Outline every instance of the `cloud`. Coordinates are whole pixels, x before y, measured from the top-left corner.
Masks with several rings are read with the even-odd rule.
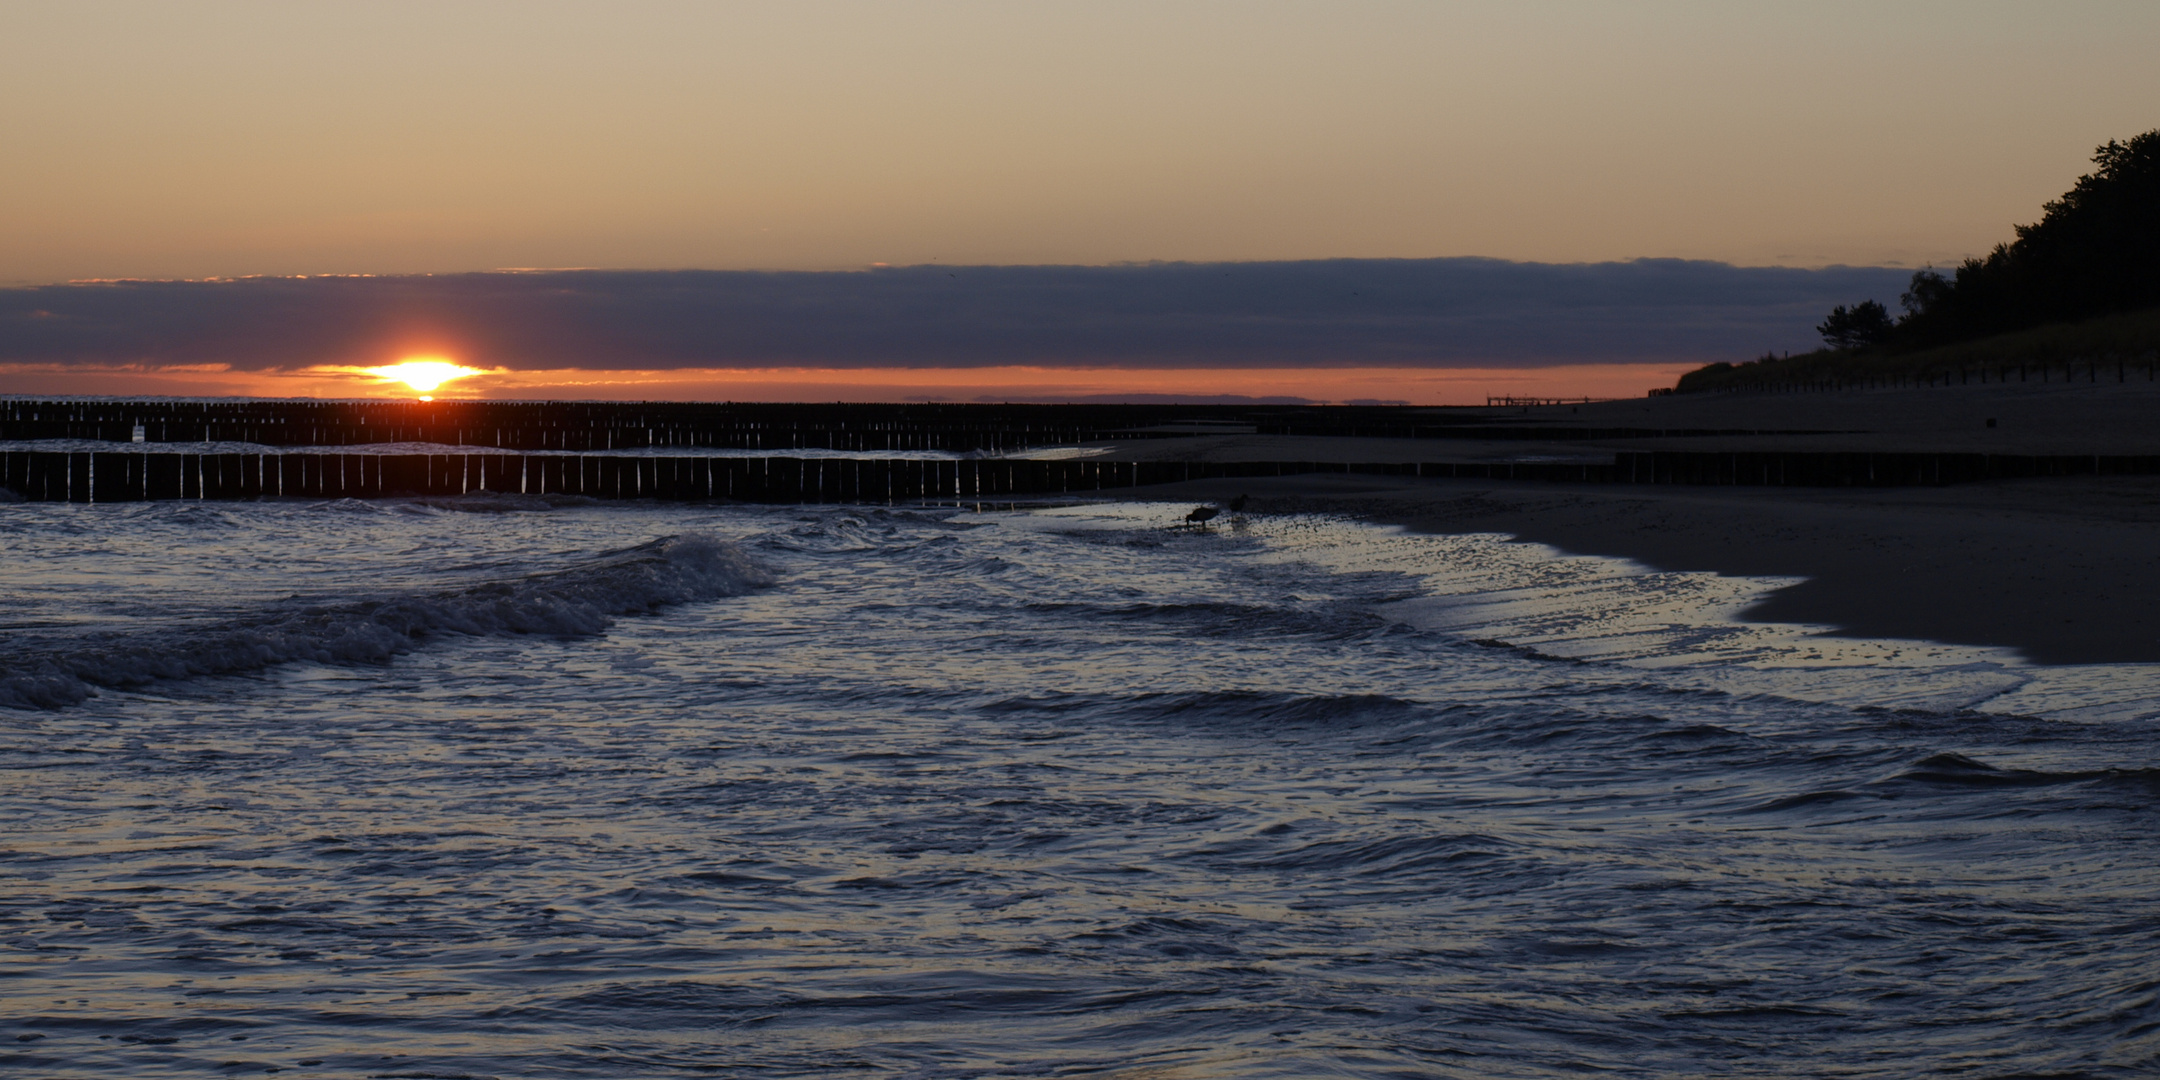
[[[1743,268],[1717,262],[1668,260],[1563,265],[1452,258],[1071,266],[905,267],[843,272],[595,271],[503,272],[429,276],[94,282],[0,290],[0,361],[53,363],[228,364],[239,370],[291,369],[321,364],[376,364],[413,352],[440,353],[474,365],[511,368],[648,369],[781,366],[851,368],[1093,365],[1134,368],[1499,367],[1752,358],[1765,350],[1813,348],[1813,326],[1833,304],[1896,297],[1910,272],[1874,267]]]

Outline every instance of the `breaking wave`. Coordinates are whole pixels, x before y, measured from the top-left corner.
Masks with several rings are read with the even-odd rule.
[[[171,628],[151,633],[72,640],[64,644],[21,650],[0,663],[0,707],[56,708],[84,701],[99,687],[135,687],[156,681],[253,671],[288,662],[381,663],[430,639],[453,635],[589,635],[603,632],[617,616],[648,612],[672,605],[741,594],[773,584],[773,575],[734,544],[705,536],[690,535],[663,538],[601,556],[571,569],[440,592],[276,611],[204,627]]]

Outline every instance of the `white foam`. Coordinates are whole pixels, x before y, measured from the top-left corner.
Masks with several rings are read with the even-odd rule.
[[[1267,545],[1255,561],[1297,561],[1340,573],[1390,573],[1415,586],[1415,594],[1375,605],[1376,614],[1413,626],[1547,657],[1635,668],[1670,686],[1933,713],[1989,712],[2085,722],[2160,718],[2160,664],[2039,665],[2009,648],[1850,636],[1824,626],[1752,621],[1744,612],[1772,592],[1802,579],[1660,571],[1625,559],[1574,555],[1500,534],[1427,534],[1324,516],[1268,515],[1225,529]],[[1093,519],[1111,527],[1168,527],[1190,504],[1127,503],[1042,510],[1040,516],[1068,524]]]

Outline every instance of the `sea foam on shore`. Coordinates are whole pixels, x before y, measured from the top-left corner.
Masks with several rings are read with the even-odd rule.
[[[8,1063],[37,1074],[191,1075],[246,1066],[363,1075],[827,1075],[838,1061],[869,1077],[1165,1071],[1199,1076],[1681,1074],[1900,1077],[1982,1061],[2002,1073],[2139,1073],[2160,1062],[2145,1016],[2160,908],[2146,824],[2160,806],[2151,668],[2056,669],[1901,642],[1843,643],[1724,618],[1765,582],[1665,574],[1482,536],[1425,537],[1315,514],[1182,524],[1190,504],[1082,504],[987,512],[938,507],[564,505],[445,501],[287,502],[0,507],[10,654],[62,655],[85,639],[209,648],[266,624],[299,644],[256,665],[126,683],[56,708],[0,708],[0,827],[21,934],[0,937],[18,1003]],[[389,646],[346,657],[316,631],[364,623]],[[2061,708],[1998,707],[2047,685]]]

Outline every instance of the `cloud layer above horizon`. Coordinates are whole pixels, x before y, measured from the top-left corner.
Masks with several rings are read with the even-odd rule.
[[[664,271],[556,271],[423,276],[95,282],[0,290],[0,362],[57,364],[224,365],[247,371],[378,363],[413,354],[443,354],[484,368],[609,370],[730,367],[959,368],[1019,365],[1149,368],[1520,367],[1651,361],[1697,363],[1814,347],[1813,326],[1832,305],[1872,298],[1892,303],[1910,271],[1877,267],[1769,268],[1677,259],[1559,265],[1451,258],[1088,266],[919,266],[844,272]]]

